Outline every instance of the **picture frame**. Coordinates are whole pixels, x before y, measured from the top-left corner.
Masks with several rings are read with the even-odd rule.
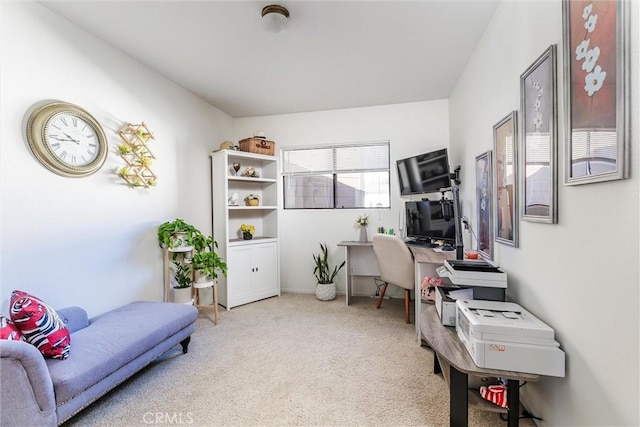
[[[494,223],[495,241],[504,244],[514,247],[518,246],[518,166],[518,152],[517,111],[512,111],[493,126],[493,169],[495,176],[493,180],[493,191],[495,208],[493,218]]]
[[[476,188],[477,240],[477,250],[480,256],[493,261],[493,219],[492,210],[493,206],[492,187],[492,151],[489,150],[476,157],[475,162]]]
[[[521,220],[557,224],[558,167],[557,162],[557,129],[558,125],[557,108],[556,46],[551,44],[520,76],[521,140],[521,149],[520,216]]]
[[[562,0],[563,30],[565,118],[566,122],[565,185],[574,185],[624,179],[629,177],[630,102],[629,78],[629,48],[629,1],[607,1],[591,2],[583,0]]]

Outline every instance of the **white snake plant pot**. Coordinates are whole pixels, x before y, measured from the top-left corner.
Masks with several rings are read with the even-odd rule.
[[[336,290],[335,283],[331,283],[327,284],[316,284],[316,296],[319,300],[326,301],[335,299],[336,294]]]

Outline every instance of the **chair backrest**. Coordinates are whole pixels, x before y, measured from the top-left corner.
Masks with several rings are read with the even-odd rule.
[[[381,274],[381,279],[386,282],[407,289],[414,289],[415,285],[415,268],[412,253],[403,241],[398,237],[394,235],[377,234],[373,236],[373,248],[377,259]]]

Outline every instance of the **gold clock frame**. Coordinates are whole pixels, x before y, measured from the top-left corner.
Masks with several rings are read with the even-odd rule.
[[[52,172],[65,177],[85,177],[98,171],[103,165],[106,160],[108,152],[108,144],[106,136],[100,124],[92,115],[82,108],[70,103],[59,101],[53,101],[44,104],[36,108],[29,117],[26,128],[26,135],[29,146],[36,159],[44,166]],[[68,114],[76,116],[84,120],[95,130],[98,140],[98,155],[94,160],[86,165],[78,166],[71,165],[60,160],[53,152],[46,136],[48,127],[59,114]]]

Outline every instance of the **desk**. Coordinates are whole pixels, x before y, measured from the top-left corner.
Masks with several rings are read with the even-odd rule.
[[[535,382],[539,380],[540,375],[491,369],[480,368],[475,365],[468,352],[458,337],[455,328],[442,325],[434,306],[430,305],[422,312],[420,320],[422,335],[434,352],[434,373],[438,373],[440,367],[449,385],[450,391],[450,425],[455,427],[468,425],[468,406],[490,411],[508,413],[508,427],[518,426],[519,420],[519,381]],[[468,383],[468,374],[484,377],[496,377],[508,379],[507,390],[507,401],[511,404],[508,411],[484,399],[477,393],[473,391],[469,394]]]
[[[349,305],[349,301],[352,289],[353,276],[366,276],[379,277],[380,275],[377,259],[373,250],[373,242],[341,241],[337,246],[345,247],[346,277],[345,293],[346,305]],[[455,252],[436,252],[431,248],[412,246],[408,246],[414,257],[415,275],[415,319],[419,319],[419,315],[421,310],[421,290],[420,285],[425,275],[439,277],[434,269],[443,264],[446,259],[455,259]],[[419,322],[416,320],[416,332],[419,339]]]
[[[430,248],[415,246],[408,246],[414,256],[415,276],[415,327],[418,343],[421,343],[420,321],[422,309],[431,305],[422,303],[421,294],[421,284],[425,276],[439,277],[435,269],[444,264],[445,260],[450,259],[455,259],[455,252],[437,252]]]
[[[346,305],[349,305],[350,296],[352,289],[352,276],[366,276],[379,277],[380,275],[377,259],[373,250],[373,241],[366,242],[346,241],[342,241],[336,246],[341,246],[345,248],[346,273],[345,297]]]

